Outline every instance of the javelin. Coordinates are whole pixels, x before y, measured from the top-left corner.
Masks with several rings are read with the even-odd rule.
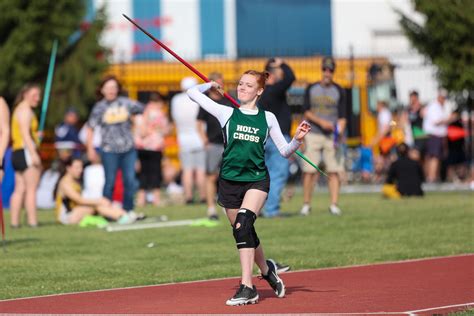
[[[49,102],[49,98],[52,84],[52,82],[54,71],[56,56],[58,44],[58,40],[54,39],[50,59],[48,71],[44,94],[43,98],[41,115],[39,129],[39,131],[43,131],[45,123],[47,110]]]
[[[183,59],[163,43],[156,38],[126,15],[122,14],[126,19],[134,25],[156,43],[168,52],[179,61],[183,64],[194,73],[206,82],[211,82],[208,78],[200,72],[194,67]],[[318,166],[314,164],[306,157],[302,153],[297,150],[295,153],[306,161],[322,174],[327,176]],[[238,108],[240,107],[239,103],[233,98],[228,93],[224,92],[224,96],[230,101]]]

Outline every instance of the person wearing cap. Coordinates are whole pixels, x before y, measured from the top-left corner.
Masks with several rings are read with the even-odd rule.
[[[448,114],[445,108],[445,105],[448,94],[447,90],[443,89],[439,89],[437,99],[429,103],[426,108],[423,123],[423,130],[428,136],[426,144],[425,163],[426,181],[432,183],[436,181],[438,177],[440,162],[446,155],[447,147],[446,140],[448,128],[448,125],[456,119],[456,114]]]
[[[339,145],[346,126],[345,96],[342,88],[333,81],[334,72],[336,67],[335,61],[331,57],[327,57],[322,60],[322,77],[321,81],[311,84],[306,88],[304,102],[304,117],[311,123],[311,131],[307,136],[305,142],[305,149],[307,157],[312,161],[317,164],[324,161],[328,175],[328,184],[330,195],[330,200],[329,212],[334,215],[341,215],[341,211],[338,205],[338,201],[340,185],[340,173],[344,172],[344,159],[342,149]],[[311,199],[314,186],[318,178],[317,171],[308,164],[303,164],[303,179],[304,203],[300,213],[303,215],[309,215],[311,208]]]
[[[65,111],[63,122],[56,126],[55,131],[55,146],[58,151],[61,161],[64,161],[71,156],[75,157],[79,157],[81,153],[80,149],[81,145],[79,138],[79,131],[77,127],[79,120],[79,114],[76,108],[70,107]]]
[[[262,109],[273,113],[276,117],[283,135],[288,143],[291,139],[290,137],[291,119],[291,113],[290,108],[287,102],[287,92],[296,78],[291,68],[280,58],[270,58],[267,62],[265,69],[269,75],[263,92],[258,102]],[[281,194],[287,182],[289,174],[289,160],[281,156],[278,149],[270,137],[265,146],[265,158],[267,167],[271,178],[269,195],[264,207],[264,216],[269,218],[280,215],[280,200]]]
[[[181,82],[181,89],[183,92],[176,94],[171,100],[171,117],[175,125],[178,140],[179,150],[179,156],[182,172],[181,179],[184,190],[185,200],[188,205],[194,203],[194,197],[193,190],[195,185],[199,193],[200,202],[205,203],[206,199],[205,182],[205,173],[206,167],[204,143],[199,134],[197,128],[197,118],[199,110],[199,105],[188,97],[185,91],[197,85],[197,80],[193,77],[184,77]]]

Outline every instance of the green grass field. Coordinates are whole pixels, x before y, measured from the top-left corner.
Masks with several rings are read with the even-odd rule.
[[[230,227],[223,215],[219,226],[212,228],[186,226],[111,233],[95,228],[66,227],[55,223],[52,211],[40,211],[41,227],[37,229],[23,228],[13,230],[7,227],[7,252],[0,251],[0,299],[12,298],[81,291],[237,276],[241,273]],[[467,192],[429,193],[425,198],[394,201],[385,200],[378,194],[350,194],[342,196],[340,205],[344,213],[341,217],[331,216],[327,211],[328,195],[318,194],[313,199],[313,213],[307,217],[296,216],[303,200],[299,194],[283,205],[283,209],[295,216],[272,219],[257,219],[256,226],[267,256],[291,265],[294,270],[362,264],[399,260],[470,253],[474,253],[474,194]],[[175,206],[158,209],[146,208],[145,212],[150,216],[166,214],[170,220],[197,218],[205,216],[205,205],[195,206]],[[151,241],[156,245],[152,248],[146,247]],[[10,221],[6,211],[6,223]]]

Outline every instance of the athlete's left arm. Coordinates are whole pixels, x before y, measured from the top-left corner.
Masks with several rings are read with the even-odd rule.
[[[266,118],[269,129],[269,133],[271,138],[282,156],[286,158],[290,157],[299,147],[303,142],[293,138],[288,144],[282,133],[278,122],[274,114],[270,112],[265,111]]]

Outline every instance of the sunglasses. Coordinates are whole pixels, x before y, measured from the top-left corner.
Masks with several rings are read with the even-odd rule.
[[[329,68],[325,67],[321,70],[323,70],[323,72],[330,71],[328,72],[334,73],[334,69]]]

